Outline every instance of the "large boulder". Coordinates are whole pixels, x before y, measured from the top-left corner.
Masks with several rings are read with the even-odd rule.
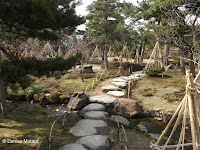
[[[139,105],[135,100],[124,98],[120,98],[116,101],[115,106],[115,108],[114,108],[117,113],[125,117],[126,118],[133,118],[137,116],[141,115],[141,109]]]
[[[107,95],[100,95],[96,96],[91,96],[90,98],[90,102],[95,103],[100,103],[104,105],[107,109],[113,109],[114,108],[114,104],[117,99],[115,97]]]
[[[77,110],[83,109],[82,108],[89,104],[89,100],[88,95],[87,95],[83,92],[76,92],[74,93],[73,93],[68,104],[68,108],[70,109]]]
[[[81,138],[76,141],[76,143],[84,145],[85,147],[91,150],[109,150],[111,146],[111,142],[108,136],[98,135],[92,135],[90,136],[86,136]]]
[[[93,68],[92,70],[92,66],[85,66],[84,65],[83,70],[82,69],[80,73],[94,73]]]
[[[85,149],[83,145],[74,143],[75,144],[68,144],[63,146],[58,150],[87,150],[86,147]]]

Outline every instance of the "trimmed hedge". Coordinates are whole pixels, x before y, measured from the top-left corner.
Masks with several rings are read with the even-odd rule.
[[[153,64],[151,65],[147,68],[145,68],[143,69],[144,73],[151,77],[157,76],[161,73],[165,71],[165,69],[159,65]]]

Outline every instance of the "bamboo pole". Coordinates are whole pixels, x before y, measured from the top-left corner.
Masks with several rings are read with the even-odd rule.
[[[186,101],[184,101],[183,106],[182,104],[181,110],[179,112],[175,125],[174,125],[170,135],[168,139],[165,144],[163,149],[165,149],[168,144],[176,129],[179,123],[183,116],[184,108],[184,106]]]
[[[164,148],[169,149],[176,148],[178,146],[176,145],[168,145]],[[191,143],[184,143],[186,144],[181,144],[181,146],[185,146],[185,147],[194,145]],[[164,146],[154,145],[153,146],[153,147],[157,147],[163,150]]]
[[[189,110],[190,122],[191,126],[192,140],[193,146],[193,150],[197,150],[196,143],[196,139],[197,141],[196,136],[196,129],[194,119],[194,111],[193,106],[194,108],[192,100],[191,89],[190,90],[188,86],[187,92],[188,96]],[[189,84],[190,88],[193,88],[190,86],[192,86],[191,82],[192,78],[192,74],[187,72],[186,76],[187,78],[187,80]]]
[[[193,109],[194,121],[195,129],[196,133],[195,131],[196,139],[196,140],[197,143],[195,144],[199,145],[200,143],[199,123],[198,118],[197,105],[195,105],[195,104],[197,100],[197,90],[196,92],[194,81],[193,76],[194,75],[190,74],[189,79],[190,86],[191,88],[190,90],[192,103]],[[198,75],[196,79],[195,77],[196,81],[198,79]],[[197,145],[197,149],[199,149],[198,147]],[[192,90],[194,91],[191,91]]]
[[[173,122],[176,118],[181,108],[183,103],[186,99],[186,94],[182,101],[179,105],[172,117],[170,121],[160,136],[156,143],[156,145],[160,145],[159,144],[164,136],[172,125]]]
[[[200,76],[200,70],[194,80],[194,83],[197,82],[197,81]]]

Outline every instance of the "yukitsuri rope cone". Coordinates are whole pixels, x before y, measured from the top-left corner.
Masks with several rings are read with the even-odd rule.
[[[148,62],[145,68],[148,69],[151,65],[153,60],[153,64],[156,64],[161,66],[162,67],[163,67],[162,56],[159,46],[159,41],[157,41],[153,50],[150,57]]]
[[[198,89],[199,86],[200,88],[200,84],[198,83],[197,82],[200,76],[200,70],[199,72],[195,79],[194,79],[192,74],[188,72],[186,74],[187,83],[186,88],[186,94],[183,99],[179,106],[172,117],[170,121],[155,144],[152,144],[151,147],[154,150],[177,149],[176,150],[182,149],[183,150],[184,148],[185,147],[190,146],[195,150],[199,150],[200,148],[200,129],[199,125],[200,121],[199,108],[199,96],[200,92]],[[179,139],[178,144],[174,145],[168,145],[170,140],[174,133],[179,123],[182,123],[182,126]],[[191,128],[192,142],[193,143],[184,143],[185,137],[185,132],[187,119],[189,116]],[[162,140],[164,136],[172,125],[174,125],[172,130],[170,135],[165,144],[162,146],[159,145]],[[176,118],[176,120],[175,124],[172,123],[175,121]]]

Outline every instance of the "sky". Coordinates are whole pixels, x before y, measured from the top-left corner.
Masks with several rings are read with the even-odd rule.
[[[86,9],[88,5],[89,5],[94,1],[96,0],[82,0],[82,4],[81,5],[76,7],[76,13],[79,15],[84,16],[88,14],[88,11]],[[132,2],[135,6],[137,4],[137,0],[125,0],[126,3],[127,2]],[[81,25],[76,28],[79,30],[85,30],[85,25]],[[120,2],[123,2],[124,0],[120,0]],[[138,0],[140,1],[142,0]]]

